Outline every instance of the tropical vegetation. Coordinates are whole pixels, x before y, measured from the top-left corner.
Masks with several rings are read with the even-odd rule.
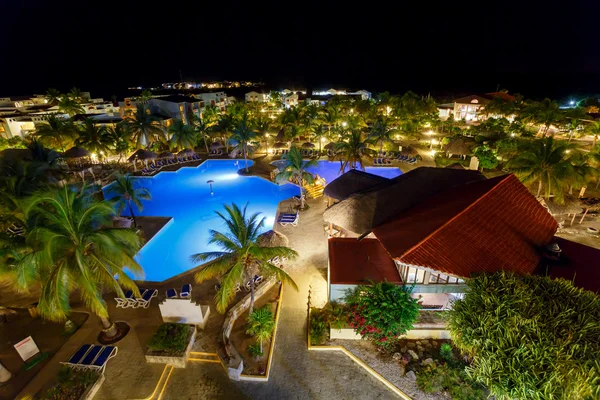
[[[260,353],[263,353],[263,342],[270,339],[273,333],[275,326],[275,321],[273,313],[271,309],[271,305],[268,304],[260,308],[253,310],[248,316],[246,333],[256,338],[256,339],[260,345]]]

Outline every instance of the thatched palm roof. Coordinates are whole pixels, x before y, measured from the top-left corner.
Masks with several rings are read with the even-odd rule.
[[[148,150],[143,149],[139,149],[131,155],[128,159],[129,162],[132,162],[136,160],[144,160],[157,158],[157,154]]]
[[[309,142],[307,142],[302,144],[302,148],[309,149],[307,148],[313,149],[311,148],[315,148],[315,145]]]
[[[575,199],[569,198],[565,198],[564,204],[556,204],[553,200],[545,201],[546,206],[552,215],[571,214],[579,214],[583,212],[585,207],[581,202]]]
[[[274,143],[272,147],[275,148],[287,148],[288,146],[288,144],[284,142],[278,142]]]
[[[600,198],[582,198],[580,199],[579,199],[581,203],[584,208],[590,211],[600,211]]]
[[[76,158],[89,157],[91,153],[87,150],[81,147],[72,147],[63,153],[63,157],[68,158]]]
[[[350,231],[360,235],[368,233],[374,228],[388,221],[400,213],[414,206],[423,200],[453,187],[486,179],[477,171],[465,171],[441,168],[420,167],[365,191],[353,194],[324,211],[324,220]]]
[[[449,153],[451,154],[460,155],[468,155],[470,154],[470,150],[464,140],[459,138],[460,139],[455,139],[451,141],[445,146],[444,150]]]
[[[174,157],[173,153],[169,152],[170,151],[166,151],[161,153],[156,157],[159,158],[174,158]]]
[[[113,227],[116,228],[131,228],[132,222],[132,220],[124,217],[115,216],[112,220],[113,222]]]
[[[210,147],[213,150],[220,149],[226,146],[219,142],[215,142],[211,144]]]
[[[337,200],[342,200],[355,193],[361,192],[372,188],[382,183],[391,181],[389,179],[355,169],[351,169],[331,182],[327,184],[324,190],[324,194]]]
[[[185,150],[181,150],[178,154],[178,156],[186,156],[195,154],[195,152],[193,150],[189,149],[183,149]]]
[[[260,246],[265,247],[277,247],[281,246],[288,247],[289,245],[289,240],[285,235],[273,230],[262,233],[257,239],[257,242]]]
[[[405,146],[400,153],[409,156],[414,156],[418,155],[418,151],[414,148],[411,146]]]
[[[328,143],[328,144],[324,146],[324,149],[329,150],[334,150],[335,146],[335,143],[333,142],[332,142]]]

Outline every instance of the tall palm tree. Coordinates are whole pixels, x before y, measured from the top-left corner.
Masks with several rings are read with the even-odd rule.
[[[73,86],[67,95],[70,98],[75,101],[80,103],[81,102],[83,101],[83,96],[82,91],[78,88]]]
[[[82,114],[85,112],[83,108],[80,103],[76,100],[68,96],[64,95],[60,99],[58,106],[59,111],[67,114],[72,117],[77,114]]]
[[[595,148],[598,137],[600,137],[600,121],[594,121],[593,123],[586,128],[587,133],[593,137],[592,148],[592,149]]]
[[[364,139],[360,130],[352,130],[349,135],[345,136],[342,141],[336,143],[335,148],[338,157],[342,164],[339,172],[344,172],[347,168],[354,169],[358,166],[361,170],[365,171],[364,161],[372,159],[375,152],[368,147],[371,143],[371,141]]]
[[[537,197],[541,197],[543,189],[547,199],[552,193],[556,196],[556,200],[560,203],[563,199],[563,188],[570,182],[576,179],[576,173],[574,168],[568,158],[568,154],[575,149],[574,145],[561,141],[556,141],[551,137],[546,138],[524,143],[518,155],[507,163],[507,167],[513,171],[521,180],[525,184],[538,183]]]
[[[197,142],[197,132],[189,125],[178,119],[174,121],[167,131],[171,135],[170,142],[170,147],[178,150],[186,148],[190,148],[192,149],[196,146]]]
[[[118,174],[113,184],[108,187],[107,192],[107,196],[112,196],[109,201],[116,206],[117,213],[120,214],[127,206],[134,222],[134,226],[137,227],[137,223],[133,209],[134,204],[139,211],[143,211],[143,205],[142,200],[151,200],[151,195],[148,189],[143,187],[135,187],[134,181],[128,172],[124,175]]]
[[[243,154],[245,162],[245,168],[246,174],[248,171],[248,163],[247,157],[250,152],[251,155],[254,151],[254,147],[249,144],[257,138],[257,133],[250,128],[249,123],[247,116],[244,116],[239,122],[236,128],[234,129],[233,134],[230,138],[229,142],[234,148],[234,152],[240,152]]]
[[[61,119],[54,115],[50,115],[46,120],[45,123],[36,124],[36,128],[35,137],[43,144],[49,146],[55,149],[65,150],[67,146],[71,145],[78,136],[76,127],[69,121]]]
[[[123,154],[128,152],[130,148],[131,133],[129,128],[130,126],[125,122],[120,122],[111,127],[107,127],[107,134],[111,142],[113,147],[113,151],[119,155],[118,162],[122,162],[121,161]]]
[[[20,274],[39,281],[42,287],[38,308],[42,317],[55,321],[65,320],[70,312],[69,298],[72,291],[77,290],[85,305],[101,319],[105,336],[114,337],[118,331],[109,318],[107,305],[102,297],[103,289],[115,291],[119,297],[124,296],[122,287],[133,291],[139,296],[138,287],[127,274],[127,270],[139,277],[143,272],[141,266],[135,261],[134,256],[142,246],[142,239],[131,229],[111,228],[111,219],[114,214],[114,209],[108,202],[95,200],[94,197],[67,186],[39,193],[33,196],[28,204],[27,211],[28,219],[36,220],[35,227],[28,233],[27,241],[33,244],[34,253],[24,261],[11,266],[16,274]]]
[[[393,130],[388,123],[388,119],[382,116],[378,116],[368,136],[368,139],[380,144],[379,153],[382,153],[384,143],[386,142],[390,143],[393,142],[392,137]]]
[[[546,136],[551,125],[561,122],[564,118],[564,114],[562,110],[560,110],[558,103],[547,98],[540,102],[536,102],[531,104],[523,109],[521,116],[523,120],[528,123],[538,123],[542,128],[542,137],[546,137]]]
[[[314,183],[314,178],[312,174],[307,171],[307,168],[318,165],[317,159],[313,159],[306,161],[304,160],[302,154],[296,146],[292,146],[285,160],[285,165],[281,168],[279,173],[275,177],[276,181],[290,180],[298,185],[303,190],[304,183],[310,184]],[[304,195],[301,195],[301,204],[300,208],[304,210]]]
[[[195,132],[197,141],[201,137],[204,143],[207,154],[209,153],[209,149],[208,145],[209,139],[209,134],[211,130],[211,125],[209,125],[208,121],[203,118],[199,118],[197,115],[192,113],[189,117],[190,125]]]
[[[271,338],[275,325],[274,317],[269,304],[253,311],[248,317],[248,325],[246,333],[257,338],[259,340],[261,353],[263,352],[263,341]]]
[[[62,96],[60,92],[57,89],[53,88],[49,88],[46,93],[46,98],[48,102],[49,103],[54,105],[57,104]]]
[[[113,142],[105,127],[97,124],[91,118],[87,118],[79,128],[79,137],[76,139],[75,144],[84,148],[93,153],[97,153],[101,159],[103,155],[108,153]]]
[[[235,296],[235,288],[237,284],[243,285],[249,280],[251,289],[250,314],[252,313],[254,305],[254,276],[258,274],[269,275],[275,275],[277,279],[290,284],[297,290],[297,286],[291,277],[283,270],[269,261],[275,257],[286,257],[290,259],[297,257],[297,252],[285,246],[271,247],[262,247],[257,243],[257,239],[265,223],[265,217],[260,218],[260,212],[247,216],[247,205],[241,210],[236,204],[224,205],[225,213],[216,212],[226,225],[226,232],[210,231],[209,236],[209,244],[218,246],[220,250],[195,254],[191,258],[195,262],[213,261],[200,266],[195,276],[195,280],[199,283],[211,278],[220,278],[220,288],[215,296],[216,309],[223,314]]]
[[[149,113],[145,105],[138,104],[136,108],[135,114],[132,119],[127,120],[131,134],[138,148],[145,146],[148,148],[156,141],[160,141],[164,139],[164,130],[160,118]]]

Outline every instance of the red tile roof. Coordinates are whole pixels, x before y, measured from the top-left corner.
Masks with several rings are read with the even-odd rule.
[[[379,241],[375,239],[364,239],[359,241],[355,238],[330,238],[328,243],[329,247],[329,271],[331,284],[360,284],[367,283],[371,280],[375,282],[381,282],[386,280],[393,283],[402,283],[396,265]]]
[[[408,264],[425,267],[466,278],[475,272],[493,272],[503,269],[525,274],[532,273],[539,262],[538,248],[550,242],[557,228],[557,222],[539,203],[513,174],[452,188],[429,198],[419,205],[407,210],[391,221],[374,229],[374,234],[394,259]]]

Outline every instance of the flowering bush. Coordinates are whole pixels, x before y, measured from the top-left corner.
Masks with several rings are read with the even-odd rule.
[[[349,309],[349,323],[352,328],[365,339],[369,340],[383,350],[393,350],[399,337],[411,329],[418,316],[420,306],[417,303],[417,299],[411,298],[412,287],[394,285],[388,282],[382,282],[370,285],[361,285],[348,293],[345,299]]]

